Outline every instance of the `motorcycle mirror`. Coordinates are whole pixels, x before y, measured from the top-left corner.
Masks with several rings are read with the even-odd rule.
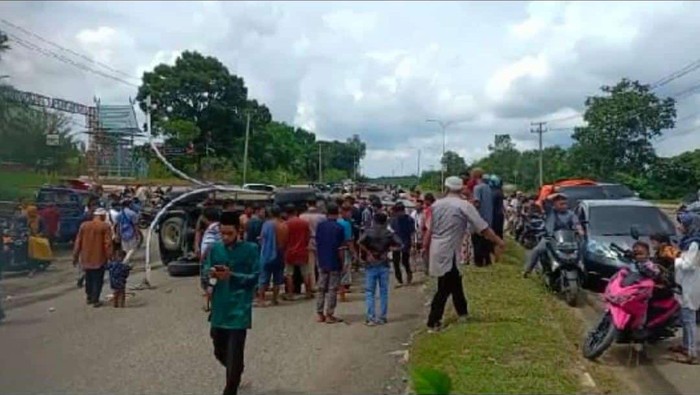
[[[630,233],[631,237],[635,240],[638,240],[639,238],[640,237],[638,228],[636,226],[632,226],[630,229]]]

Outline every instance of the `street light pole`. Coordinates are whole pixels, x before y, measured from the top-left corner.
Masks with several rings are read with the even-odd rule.
[[[322,183],[322,148],[320,140],[318,143],[318,171],[319,183]]]
[[[247,116],[246,125],[245,138],[244,147],[243,180],[243,184],[247,184],[247,178],[248,156],[249,139],[250,125],[250,112],[247,112],[246,115]]]
[[[440,120],[434,119],[427,119],[426,122],[433,123],[437,123],[441,127],[442,135],[442,145],[441,168],[441,186],[444,192],[445,167],[442,163],[442,159],[444,158],[446,149],[446,130],[453,122],[449,121],[445,122]]]

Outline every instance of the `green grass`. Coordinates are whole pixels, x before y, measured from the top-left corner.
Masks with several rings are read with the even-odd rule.
[[[510,241],[508,248],[500,262],[488,268],[469,267],[463,277],[471,314],[467,324],[452,324],[439,334],[419,334],[412,346],[410,368],[412,372],[430,368],[446,373],[451,379],[452,393],[460,394],[499,393],[548,393],[573,394],[582,392],[581,382],[582,366],[590,372],[602,392],[623,391],[622,385],[609,373],[584,361],[577,347],[583,329],[581,320],[574,311],[552,296],[536,280],[523,280],[520,274],[524,260],[524,250]],[[444,322],[454,322],[453,312]]]
[[[0,170],[0,200],[17,200],[21,198],[33,198],[36,191],[44,183],[53,181],[54,177],[43,173],[27,171],[18,171]]]

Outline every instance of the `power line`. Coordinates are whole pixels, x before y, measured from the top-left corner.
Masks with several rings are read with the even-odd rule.
[[[662,142],[670,138],[677,137],[684,135],[696,130],[700,129],[700,126],[696,126],[694,127],[693,127],[681,130],[676,133],[672,134],[668,134],[659,138],[654,142]]]
[[[669,83],[690,73],[700,68],[700,59],[699,59],[692,62],[680,69],[660,79],[650,85],[650,89],[654,90]]]
[[[133,87],[138,88],[138,86],[123,79],[92,68],[84,64],[72,60],[36,44],[21,38],[9,32],[6,32],[8,36],[16,43],[25,48],[39,53],[45,56],[50,57],[77,68],[81,70],[89,72],[124,84]]]
[[[573,115],[572,115],[560,118],[552,119],[545,122],[549,123],[557,123],[573,119],[583,116],[580,114],[575,114]]]
[[[90,58],[89,57],[58,44],[35,33],[15,24],[12,23],[3,18],[0,18],[0,22],[1,22],[28,35],[32,36],[41,41],[48,44],[53,46],[63,51],[78,57],[99,66],[130,79],[140,80],[140,78],[133,76],[112,67],[108,65]]]

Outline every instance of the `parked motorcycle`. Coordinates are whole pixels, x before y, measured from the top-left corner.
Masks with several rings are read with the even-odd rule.
[[[655,281],[629,269],[633,264],[631,252],[612,243],[611,248],[620,258],[624,262],[628,263],[629,267],[624,267],[610,279],[604,295],[607,307],[605,312],[598,323],[588,334],[584,342],[582,349],[584,357],[591,360],[598,358],[615,342],[624,344],[635,343],[654,343],[674,336],[680,307],[672,292],[662,292],[654,293]]]
[[[577,302],[581,293],[582,285],[585,272],[579,250],[579,243],[576,232],[572,230],[558,230],[547,240],[547,253],[543,255],[540,262],[547,287],[553,291],[563,295],[566,303],[573,307]]]
[[[541,238],[545,236],[546,233],[544,216],[539,215],[530,215],[524,222],[523,228],[520,234],[518,241],[527,249],[532,249],[538,244]]]
[[[29,234],[28,229],[8,220],[4,220],[0,222],[0,231],[2,234],[2,250],[0,254],[0,263],[1,271],[8,272],[22,272],[37,269],[42,271],[47,268],[50,262],[39,262],[31,259],[29,255]]]

